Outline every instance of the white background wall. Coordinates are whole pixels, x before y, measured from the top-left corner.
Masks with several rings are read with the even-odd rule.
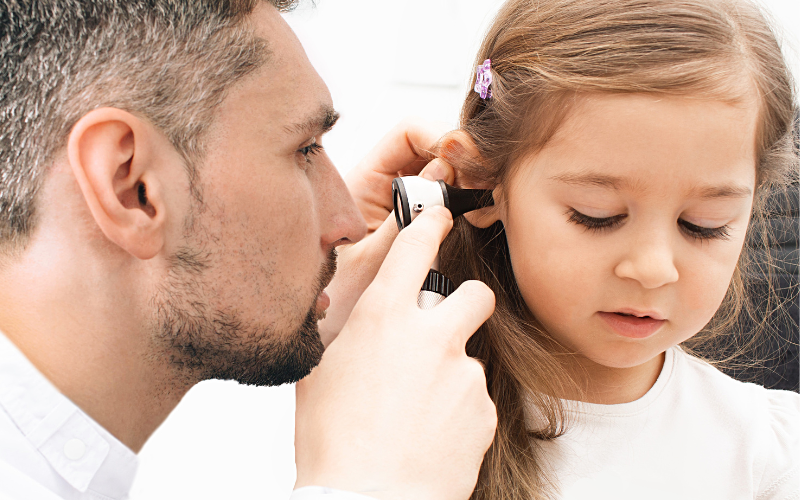
[[[496,0],[317,0],[317,8],[305,6],[285,17],[304,44],[310,58],[330,88],[336,108],[343,114],[338,126],[323,140],[328,153],[343,173],[353,166],[389,128],[405,116],[416,115],[445,122],[454,128],[482,34],[502,1]],[[244,387],[231,382],[209,381],[194,387],[140,453],[141,465],[131,496],[136,500],[273,499],[287,498],[295,480],[293,457],[294,395],[292,386],[273,388]],[[800,0],[763,0],[784,31],[789,46],[800,47]],[[794,49],[789,53],[795,75],[800,79],[800,51]]]

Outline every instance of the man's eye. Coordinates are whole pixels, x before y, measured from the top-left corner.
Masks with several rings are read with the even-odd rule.
[[[569,217],[568,221],[583,226],[592,231],[601,231],[618,227],[627,217],[627,213],[605,218],[597,218],[588,216],[572,208],[570,208],[567,213]]]
[[[323,147],[317,143],[315,137],[310,144],[299,149],[298,152],[303,155],[306,161],[310,163],[311,162],[311,158],[323,150]]]
[[[679,218],[678,223],[682,231],[690,237],[696,240],[709,240],[713,239],[726,240],[730,239],[730,227],[727,225],[715,228],[709,228],[695,225]]]

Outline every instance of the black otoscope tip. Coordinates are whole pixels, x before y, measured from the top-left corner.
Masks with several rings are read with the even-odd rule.
[[[478,209],[493,206],[494,202],[492,194],[492,190],[470,189],[462,189],[451,186],[439,180],[442,189],[445,205],[451,212],[453,218]]]

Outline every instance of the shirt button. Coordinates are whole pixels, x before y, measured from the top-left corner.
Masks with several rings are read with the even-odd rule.
[[[71,460],[78,460],[82,458],[85,454],[86,450],[86,446],[82,440],[76,439],[71,439],[65,443],[64,448],[64,453],[67,458]]]

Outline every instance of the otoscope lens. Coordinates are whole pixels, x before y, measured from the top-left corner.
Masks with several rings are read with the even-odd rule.
[[[402,200],[401,194],[398,191],[395,195],[394,205],[395,207],[395,212],[397,215],[399,224],[404,228],[407,222],[403,219]]]
[[[399,187],[398,189],[399,180],[395,179],[392,185],[393,195],[394,214],[395,212],[396,221],[399,230],[402,230],[405,226],[403,218],[402,201],[402,197]]]
[[[406,196],[405,186],[400,178],[395,178],[392,183],[394,211],[399,231],[406,227],[412,221]]]

